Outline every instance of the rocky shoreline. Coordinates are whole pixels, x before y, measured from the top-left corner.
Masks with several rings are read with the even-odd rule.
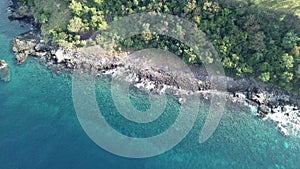
[[[36,57],[51,70],[58,74],[65,72],[71,73],[75,69],[80,69],[84,71],[91,71],[99,76],[110,75],[115,76],[122,75],[136,87],[149,92],[162,93],[168,88],[185,94],[198,93],[204,98],[209,98],[211,94],[217,92],[208,79],[206,72],[194,66],[188,67],[192,70],[194,77],[185,75],[179,76],[165,70],[163,70],[159,67],[154,65],[148,65],[148,68],[144,65],[138,64],[130,58],[126,57],[129,53],[105,53],[100,47],[94,47],[78,49],[68,49],[56,46],[45,44],[38,31],[30,31],[16,37],[13,43],[13,50],[16,54],[16,61],[20,64],[24,63],[29,55]],[[247,103],[257,108],[257,114],[259,118],[265,120],[269,119],[277,123],[278,129],[285,135],[295,135],[300,136],[300,122],[299,99],[295,96],[291,96],[270,85],[261,84],[249,79],[236,79],[228,77],[219,77],[222,81],[226,80],[227,84],[227,91],[220,91],[227,94],[227,100],[240,103],[240,104]],[[180,97],[179,101],[180,105],[184,103],[184,98]],[[139,60],[139,62],[144,62]]]
[[[291,135],[300,137],[300,100],[298,96],[282,91],[271,85],[266,85],[247,78],[240,79],[236,79],[228,77],[217,77],[222,82],[227,81],[227,91],[218,91],[210,81],[206,71],[195,66],[188,67],[192,71],[193,75],[189,75],[169,67],[162,68],[155,63],[149,65],[149,59],[141,60],[137,60],[133,57],[127,57],[131,53],[115,53],[107,52],[99,47],[71,49],[60,47],[54,44],[45,43],[38,30],[32,30],[16,37],[13,43],[13,52],[16,53],[16,60],[18,64],[24,63],[28,56],[33,56],[39,59],[40,62],[44,64],[56,74],[67,72],[72,73],[74,69],[79,69],[83,71],[90,71],[100,76],[122,76],[136,87],[149,92],[162,93],[167,89],[171,89],[176,93],[186,94],[196,93],[200,94],[202,98],[208,98],[213,94],[220,92],[225,93],[227,100],[235,103],[244,104],[246,103],[257,108],[257,116],[263,120],[270,120],[274,122],[281,133],[286,136]],[[29,16],[20,14],[19,10],[13,10],[10,19],[15,19],[28,21]],[[180,104],[184,104],[185,98],[181,97],[177,99]],[[136,63],[147,63],[147,65]]]

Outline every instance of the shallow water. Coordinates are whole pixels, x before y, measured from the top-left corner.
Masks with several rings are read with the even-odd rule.
[[[29,29],[28,27],[21,28],[17,22],[11,22],[7,19],[6,8],[7,4],[6,0],[0,0],[0,7],[0,59],[5,59],[12,68],[12,81],[8,83],[0,83],[0,169],[15,169],[19,168],[26,169],[64,169],[68,168],[77,169],[87,168],[108,169],[143,169],[181,169],[185,168],[194,169],[206,168],[217,169],[223,168],[238,169],[284,169],[300,169],[300,139],[291,137],[287,138],[282,136],[271,123],[259,121],[249,109],[237,107],[227,109],[217,130],[209,140],[202,144],[198,144],[198,138],[208,111],[207,105],[203,100],[196,124],[184,140],[173,149],[159,156],[143,159],[133,159],[118,157],[98,147],[84,132],[77,119],[72,100],[72,79],[62,76],[52,78],[52,73],[33,59],[29,59],[23,66],[16,65],[13,60],[14,56],[11,52],[11,41],[14,36]],[[165,112],[159,120],[149,125],[140,126],[121,117],[115,109],[110,96],[109,83],[102,81],[97,81],[97,99],[103,113],[114,128],[124,134],[137,137],[145,137],[156,134],[166,129],[177,118],[178,106],[175,100],[169,98]],[[140,111],[149,108],[149,103],[146,95],[134,92],[132,102]]]

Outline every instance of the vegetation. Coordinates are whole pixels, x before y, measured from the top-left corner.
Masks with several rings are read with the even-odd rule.
[[[292,12],[296,13],[294,14],[300,17],[300,1],[294,0],[252,0],[252,2],[259,5],[272,10],[286,10]]]
[[[190,0],[186,1],[176,0],[66,0],[22,0],[22,3],[30,6],[37,22],[41,24],[43,35],[60,44],[72,44],[78,46],[84,46],[87,44],[101,44],[104,38],[99,35],[91,41],[92,34],[97,31],[106,29],[109,22],[113,21],[119,17],[140,12],[153,11],[175,15],[186,18],[195,23],[206,35],[211,41],[222,59],[223,66],[225,67],[227,72],[236,76],[251,76],[261,80],[261,81],[273,83],[287,90],[300,91],[300,20],[298,16],[300,13],[300,3],[296,0],[283,0],[287,3],[283,6],[281,1],[273,0],[251,0],[240,2],[234,2],[218,0],[213,1],[205,0]],[[192,49],[172,38],[148,32],[149,25],[145,24],[145,33],[123,40],[119,47],[138,49],[156,47],[172,51],[183,58],[187,62],[201,65],[201,57],[194,54]],[[208,57],[208,62],[214,62],[214,57]],[[177,32],[183,36],[186,32]]]

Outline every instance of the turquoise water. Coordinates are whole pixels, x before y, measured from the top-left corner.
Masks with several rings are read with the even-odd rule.
[[[29,59],[24,65],[19,66],[14,63],[14,56],[10,51],[12,38],[16,35],[29,29],[28,27],[22,28],[15,22],[11,22],[7,20],[6,8],[7,4],[6,0],[0,0],[0,59],[5,59],[12,68],[12,81],[8,83],[0,83],[0,169],[7,169],[97,169],[207,169],[247,169],[300,169],[300,138],[286,138],[281,136],[272,124],[257,120],[249,109],[231,106],[226,111],[219,126],[213,136],[203,144],[198,144],[198,138],[206,116],[208,108],[206,102],[201,102],[201,109],[196,123],[194,127],[184,140],[173,149],[159,156],[143,159],[129,159],[116,156],[98,147],[85,133],[78,122],[73,105],[71,91],[72,84],[70,78],[62,76],[52,77],[52,73],[33,59]],[[140,126],[123,119],[115,109],[110,97],[109,83],[100,80],[97,84],[97,100],[102,103],[101,108],[112,126],[122,133],[127,135],[144,137],[157,134],[168,127],[176,119],[178,108],[176,101],[171,98],[167,101],[168,107],[160,119],[149,126]],[[134,93],[132,101],[140,110],[146,110],[149,106],[147,97],[140,93]]]

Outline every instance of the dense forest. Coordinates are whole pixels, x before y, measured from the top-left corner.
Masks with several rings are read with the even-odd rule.
[[[89,45],[101,44],[103,40],[100,33],[95,37],[91,38],[97,31],[107,29],[109,23],[123,16],[136,13],[154,11],[160,13],[165,13],[180,16],[196,24],[199,29],[204,32],[216,49],[228,74],[240,77],[246,76],[253,77],[262,81],[272,83],[281,87],[289,91],[295,91],[300,92],[300,18],[298,10],[300,6],[298,0],[286,0],[292,6],[286,6],[273,4],[274,9],[269,3],[274,1],[254,0],[241,1],[233,0],[224,1],[220,0],[209,1],[207,0],[132,0],[21,0],[19,5],[21,10],[27,10],[29,6],[36,22],[40,24],[43,36],[47,39],[61,45],[70,45],[81,47]],[[172,38],[153,33],[147,33],[149,25],[145,24],[145,33],[138,36],[131,37],[122,41],[116,48],[139,49],[154,47],[168,50],[173,52],[184,59],[188,63],[201,65],[201,56],[196,56],[190,48]],[[208,61],[213,62],[215,58],[211,57]],[[185,32],[178,32],[184,35]]]

